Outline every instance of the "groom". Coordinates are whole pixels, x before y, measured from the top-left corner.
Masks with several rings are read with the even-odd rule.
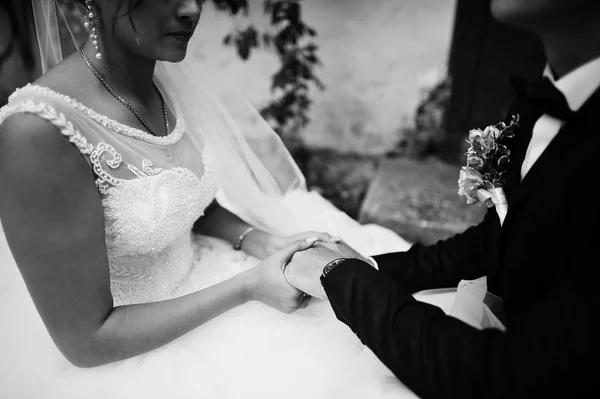
[[[313,296],[328,298],[339,320],[348,325],[357,335],[403,383],[423,398],[586,397],[600,393],[600,251],[600,208],[593,192],[600,175],[600,0],[492,0],[492,12],[497,19],[535,32],[542,39],[548,61],[543,80],[534,83],[516,82],[517,98],[507,118],[519,114],[520,124],[509,144],[511,153],[505,190],[508,201],[508,213],[502,225],[495,210],[490,209],[482,223],[433,246],[414,245],[408,252],[375,256],[379,272],[346,246],[319,245],[296,254],[284,271],[289,282]],[[443,313],[438,307],[416,301],[411,294],[420,290],[456,286],[460,280],[471,280],[487,275],[489,293],[502,298],[497,314],[508,328],[479,330]]]

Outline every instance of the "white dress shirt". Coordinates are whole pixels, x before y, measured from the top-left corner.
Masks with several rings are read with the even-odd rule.
[[[558,80],[555,80],[548,64],[545,69],[544,74],[566,98],[567,103],[572,111],[578,111],[600,85],[600,57],[581,66]],[[533,128],[532,137],[528,147],[526,155],[521,168],[521,179],[523,179],[527,173],[562,127],[565,122],[554,117],[544,114],[537,121]]]

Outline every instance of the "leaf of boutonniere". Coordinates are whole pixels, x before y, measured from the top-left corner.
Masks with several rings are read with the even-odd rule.
[[[501,167],[507,164],[510,160],[510,158],[506,155],[502,155],[498,160],[498,166]]]
[[[514,125],[510,127],[509,127],[505,130],[504,131],[501,136],[503,139],[506,138],[511,138],[515,136],[514,130],[516,126]]]
[[[510,151],[506,146],[502,144],[497,144],[498,148],[502,153],[504,156],[508,156],[510,155]]]

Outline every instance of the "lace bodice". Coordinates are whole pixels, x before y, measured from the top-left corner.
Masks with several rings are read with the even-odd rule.
[[[161,300],[177,295],[179,286],[192,267],[193,259],[191,227],[215,197],[219,187],[219,176],[215,155],[209,146],[198,148],[195,141],[189,140],[183,121],[179,119],[173,131],[165,137],[156,137],[145,132],[119,123],[90,109],[74,99],[40,86],[29,85],[12,95],[7,106],[0,110],[0,123],[10,115],[23,112],[36,114],[53,124],[73,143],[88,162],[94,173],[105,216],[106,244],[110,270],[112,294],[117,305]]]

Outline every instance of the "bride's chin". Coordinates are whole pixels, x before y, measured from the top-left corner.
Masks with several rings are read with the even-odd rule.
[[[175,63],[183,61],[185,58],[187,53],[187,49],[170,49],[172,50],[167,52],[159,59],[162,61],[171,62]]]

